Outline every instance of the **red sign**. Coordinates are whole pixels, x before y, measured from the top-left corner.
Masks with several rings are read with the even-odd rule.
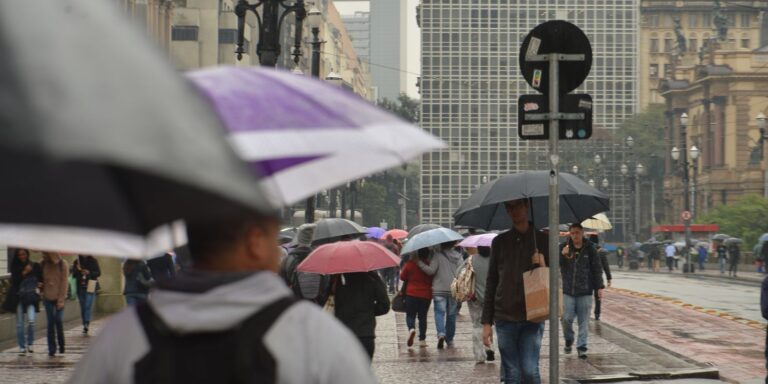
[[[683,221],[687,221],[691,219],[691,212],[689,211],[683,211],[681,214],[681,218]]]

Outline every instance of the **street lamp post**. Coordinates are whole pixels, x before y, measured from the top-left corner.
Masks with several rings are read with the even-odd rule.
[[[684,210],[690,213],[690,198],[689,167],[687,145],[687,139],[686,130],[688,122],[688,117],[687,113],[682,113],[680,117],[680,132],[681,150],[674,146],[671,152],[672,159],[676,161],[680,160],[680,164],[682,171]],[[689,273],[692,272],[690,255],[691,235],[691,217],[683,217],[685,236],[685,242],[684,251],[686,258],[686,266],[683,270]]]
[[[639,239],[641,223],[640,218],[640,181],[641,177],[645,175],[646,171],[642,163],[638,162],[635,169],[634,181],[634,185],[635,209],[634,217],[635,221],[635,227],[634,225],[635,234],[635,238]]]
[[[296,21],[294,47],[292,54],[294,58],[294,62],[298,63],[301,53],[301,45],[303,21],[307,15],[304,0],[296,0],[291,4],[286,4],[286,0],[262,0],[252,5],[246,0],[239,0],[235,8],[234,12],[237,17],[237,47],[235,52],[239,61],[246,50],[243,48],[244,42],[245,20],[247,11],[251,11],[255,15],[259,32],[259,38],[256,51],[261,65],[275,68],[281,49],[279,41],[280,30],[285,17],[291,13],[295,14]],[[257,11],[261,7],[261,14]]]
[[[766,157],[766,141],[768,141],[768,131],[766,128],[766,115],[761,112],[756,116],[757,123],[760,133],[760,138],[759,142],[761,146],[761,155],[764,165],[764,198],[768,198],[768,157]]]
[[[320,78],[320,47],[322,43],[319,38],[319,28],[322,16],[320,12],[316,7],[312,7],[309,13],[307,14],[313,35],[312,48],[311,75],[316,78]],[[315,197],[313,195],[307,198],[305,208],[305,223],[310,223],[314,222],[315,216]],[[335,194],[333,194],[332,198],[335,198]],[[333,213],[332,217],[336,215]],[[335,211],[335,203],[334,206]]]
[[[636,241],[635,231],[632,218],[638,215],[634,210],[634,199],[637,192],[632,184],[630,187],[630,195],[625,204],[624,203],[625,213],[625,224],[631,240],[632,242]],[[634,160],[632,157],[632,152],[635,142],[633,136],[626,136],[625,143],[628,149],[630,160]],[[628,178],[629,172],[629,166],[626,164],[622,164],[620,171],[623,176]],[[626,178],[625,181],[625,188],[626,186]],[[626,213],[630,213],[627,216]]]

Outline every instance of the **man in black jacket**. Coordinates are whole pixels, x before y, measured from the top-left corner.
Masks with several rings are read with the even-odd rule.
[[[355,334],[365,349],[372,360],[375,348],[375,339],[376,317],[389,313],[390,303],[385,283],[376,272],[361,272],[359,273],[349,273],[337,276],[333,286],[335,297],[335,316]]]
[[[597,290],[598,296],[602,298],[603,283],[601,262],[594,247],[590,241],[584,241],[583,227],[578,222],[570,225],[570,238],[562,248],[560,260],[564,299],[564,315],[562,321],[565,340],[565,354],[571,353],[574,341],[573,320],[578,317],[579,330],[577,344],[578,356],[586,359],[589,315],[591,311],[593,290]]]
[[[608,252],[600,246],[596,240],[593,244],[594,244],[597,250],[597,253],[601,262],[602,269],[605,274],[607,282],[607,287],[611,287],[612,276],[609,264],[608,257]],[[594,294],[595,302],[595,308],[594,310],[595,320],[600,320],[601,310],[601,298],[599,295],[599,290],[595,290]]]

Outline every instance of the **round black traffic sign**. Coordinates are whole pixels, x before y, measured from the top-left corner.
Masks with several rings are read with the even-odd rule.
[[[592,62],[592,49],[588,38],[580,28],[568,22],[560,20],[553,20],[541,24],[534,28],[525,38],[521,47],[519,57],[519,66],[524,77],[530,86],[545,94],[549,94],[549,61],[528,61],[529,56],[542,55],[553,53],[566,54],[582,54],[586,57],[584,61],[559,61],[559,87],[561,95],[569,93],[579,87],[589,74]]]

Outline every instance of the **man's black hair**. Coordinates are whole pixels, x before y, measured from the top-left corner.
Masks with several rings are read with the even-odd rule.
[[[248,212],[244,212],[240,214],[202,221],[186,222],[188,238],[188,245],[190,257],[193,261],[199,261],[208,260],[217,257],[221,257],[222,253],[232,248],[246,235],[248,230],[254,226],[260,226],[266,228],[265,224],[277,219],[271,216],[264,215]]]
[[[478,253],[480,256],[485,257],[489,257],[491,254],[491,247],[482,246],[478,246],[480,247],[477,247]]]
[[[581,223],[571,223],[569,226],[569,230],[573,228],[578,228],[582,230],[583,231],[584,229]]]

